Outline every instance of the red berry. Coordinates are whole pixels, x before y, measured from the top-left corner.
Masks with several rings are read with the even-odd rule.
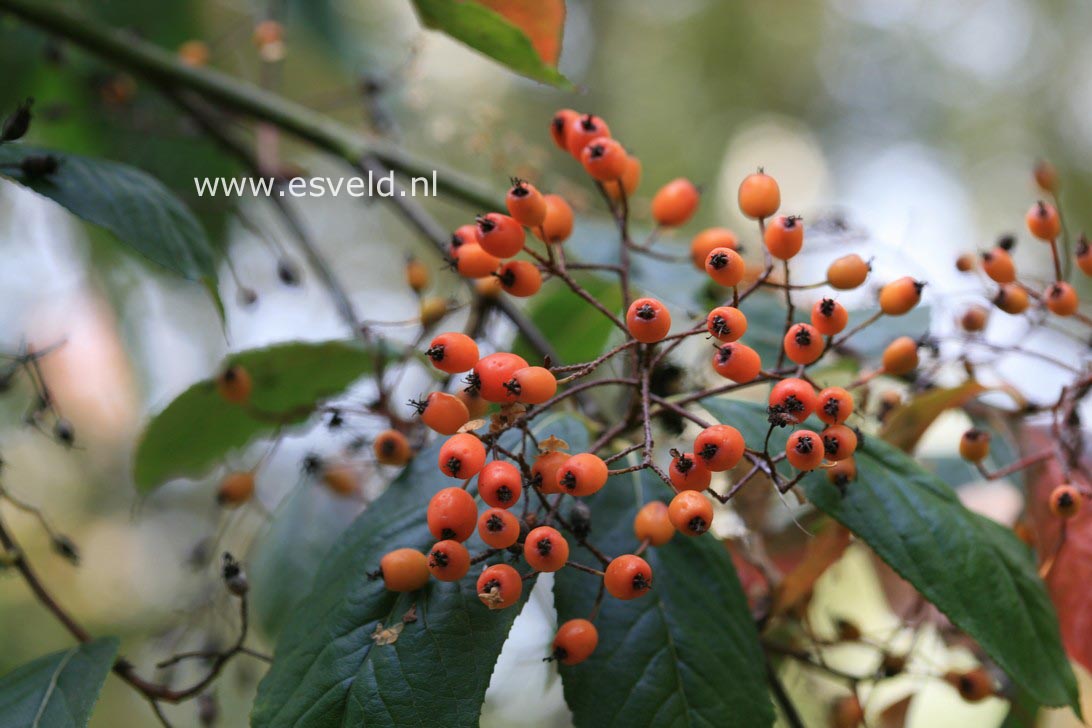
[[[839,424],[846,421],[854,409],[854,400],[852,395],[843,388],[834,386],[826,388],[820,391],[817,400],[816,412],[820,420],[827,424]]]
[[[517,371],[528,366],[526,360],[515,354],[503,352],[499,352],[486,356],[478,361],[473,368],[473,372],[469,379],[471,383],[480,393],[484,400],[501,403],[512,401],[506,385]]]
[[[569,553],[569,545],[562,535],[554,528],[547,526],[541,526],[530,531],[524,543],[524,557],[528,564],[537,571],[544,572],[555,572],[562,568],[568,559]]]
[[[586,619],[573,619],[564,623],[559,627],[552,644],[552,658],[570,666],[578,664],[588,659],[595,650],[598,643],[598,633],[594,625]]]
[[[460,373],[468,371],[479,361],[479,350],[475,341],[470,337],[458,332],[449,332],[438,335],[431,341],[426,354],[437,369],[449,373]]]
[[[509,607],[517,603],[522,593],[522,579],[519,573],[512,567],[506,564],[496,564],[486,568],[479,577],[476,583],[479,599],[490,609],[501,609]]]
[[[433,576],[442,581],[452,582],[461,580],[469,571],[470,563],[470,556],[468,551],[462,543],[452,540],[443,540],[433,546],[428,557],[428,567]]]
[[[522,492],[522,477],[518,468],[510,462],[494,460],[485,465],[478,477],[478,491],[481,498],[487,505],[497,508],[510,508],[518,502]]]
[[[789,378],[780,381],[772,387],[769,397],[769,407],[784,418],[788,422],[799,424],[805,421],[815,410],[818,403],[818,398],[812,385],[803,379],[795,378]]]
[[[790,327],[785,336],[783,342],[786,356],[793,362],[806,365],[814,362],[821,357],[825,348],[821,333],[812,325],[804,323],[797,323]]]
[[[564,151],[568,151],[568,147],[566,141],[567,130],[570,124],[575,120],[579,119],[580,114],[572,109],[565,108],[555,112],[550,124],[550,134],[556,146]]]
[[[786,445],[786,454],[789,464],[798,470],[805,471],[810,471],[820,466],[824,458],[824,446],[822,438],[815,432],[808,430],[799,430],[791,434]]]
[[[629,600],[642,596],[652,588],[652,569],[644,559],[634,555],[622,555],[612,560],[607,566],[604,577],[604,585],[608,593],[613,597],[624,600]]]
[[[479,473],[485,463],[486,453],[484,445],[478,437],[469,433],[460,433],[452,436],[441,446],[438,458],[438,464],[442,472],[451,477],[463,479],[470,478]]]
[[[466,540],[473,534],[478,516],[476,504],[473,497],[466,491],[457,487],[450,487],[438,491],[430,500],[427,510],[427,522],[430,533],[439,540],[453,540],[461,542]]]
[[[503,264],[496,273],[498,279],[503,289],[511,295],[518,297],[528,297],[533,295],[541,289],[542,283],[542,275],[537,265],[529,261],[521,260],[512,260]]]
[[[722,472],[734,468],[742,459],[745,449],[745,441],[740,432],[733,426],[718,424],[706,428],[695,438],[694,453],[707,469],[714,472]]]
[[[738,383],[744,383],[752,381],[761,373],[761,361],[758,353],[753,349],[738,341],[725,344],[717,348],[713,356],[712,364],[715,371],[721,376]]]
[[[564,136],[567,149],[572,156],[579,159],[582,151],[590,142],[598,138],[611,136],[609,128],[604,120],[591,114],[585,114],[569,120]]]
[[[835,424],[826,428],[821,434],[823,440],[824,452],[826,459],[832,461],[839,461],[851,457],[856,450],[858,442],[857,434],[850,428],[843,424]]]
[[[676,490],[691,490],[700,491],[709,487],[711,480],[711,473],[700,460],[690,453],[681,453],[672,459],[669,469],[669,477]]]
[[[500,258],[508,258],[517,254],[523,249],[525,241],[525,234],[522,226],[513,217],[494,212],[477,217],[477,241],[486,252]]]
[[[500,508],[492,508],[483,512],[478,520],[477,528],[479,536],[485,544],[493,548],[502,549],[511,546],[517,542],[520,532],[520,527],[518,519],[508,511]]]
[[[643,343],[654,343],[662,340],[668,335],[671,324],[671,316],[666,307],[656,299],[648,298],[640,298],[633,301],[628,310],[626,320],[628,330],[635,339]]]

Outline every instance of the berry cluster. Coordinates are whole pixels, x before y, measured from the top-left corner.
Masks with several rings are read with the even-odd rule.
[[[476,576],[477,593],[485,607],[501,610],[518,602],[526,579],[567,567],[586,572],[601,580],[600,598],[635,599],[653,589],[653,572],[642,552],[669,542],[677,533],[697,537],[709,531],[714,521],[714,499],[725,502],[758,472],[766,474],[786,493],[808,472],[826,468],[832,481],[844,488],[854,477],[858,432],[846,422],[856,411],[851,389],[880,374],[903,376],[918,364],[918,343],[907,337],[895,340],[883,354],[881,366],[849,387],[817,386],[806,370],[882,315],[904,315],[920,301],[923,284],[908,277],[894,281],[879,291],[880,313],[848,332],[849,314],[836,293],[861,287],[870,275],[870,264],[854,253],[834,260],[820,284],[791,286],[788,262],[804,248],[804,221],[799,215],[778,215],[782,195],[775,179],[761,170],[742,180],[737,201],[743,214],[757,221],[764,248],[762,269],[747,265],[737,234],[719,226],[695,234],[687,258],[725,298],[706,315],[673,332],[672,312],[657,298],[631,295],[626,263],[631,254],[663,258],[668,254],[628,238],[629,205],[641,181],[641,162],[616,141],[602,118],[565,109],[555,115],[549,127],[554,143],[577,160],[600,191],[623,236],[619,265],[593,266],[566,259],[565,243],[573,229],[573,208],[559,195],[543,194],[527,180],[515,179],[506,196],[507,214],[491,212],[454,231],[447,251],[452,267],[484,295],[533,296],[549,279],[558,279],[609,320],[625,338],[594,361],[558,366],[547,357],[539,366],[511,352],[483,353],[474,337],[453,331],[438,334],[423,348],[428,361],[454,385],[411,403],[421,424],[447,439],[439,447],[437,469],[459,483],[435,492],[427,506],[427,525],[436,542],[426,553],[403,548],[384,555],[375,575],[392,591],[416,591],[430,580],[459,581],[477,564],[487,564]],[[631,553],[608,557],[588,541],[588,507],[581,500],[602,490],[612,475],[651,469],[669,489],[671,500],[646,502],[633,519],[635,546]],[[627,415],[586,451],[574,453],[557,436],[533,437],[528,424],[540,413],[597,386],[626,386],[633,394]],[[784,452],[770,453],[767,444],[747,442],[733,425],[706,421],[685,406],[707,396],[762,383],[774,384],[769,394],[769,428],[793,428]],[[684,342],[705,336],[712,341],[711,371],[729,382],[672,401],[652,391],[652,377]],[[745,343],[749,320],[740,306],[760,287],[784,292],[788,310],[777,363],[763,361],[757,350]],[[676,178],[657,190],[648,208],[658,233],[687,224],[699,207],[702,193],[690,180]],[[591,616],[564,621],[555,637],[552,657],[572,666],[586,659],[596,648],[598,601]],[[688,450],[672,448],[666,468],[655,463],[654,421],[669,415],[700,425]],[[570,271],[581,268],[618,274],[625,308],[619,315],[585,290]],[[391,428],[375,438],[374,451],[378,463],[403,466],[414,454],[404,432]],[[821,286],[832,291],[811,308],[809,321],[793,321],[792,291]],[[407,266],[407,283],[420,294],[428,284],[428,271],[413,260]],[[632,429],[644,432],[643,440],[608,456],[600,454]],[[592,374],[610,359],[623,364],[630,376],[592,378]],[[573,541],[600,559],[599,569],[570,560]],[[523,450],[504,448],[499,437],[510,429],[523,432]],[[731,491],[723,496],[713,488],[714,473],[737,475]],[[472,555],[464,544],[476,533],[488,550]],[[813,414],[826,426],[821,432],[801,427]],[[797,474],[789,479],[777,467],[785,461]],[[566,517],[562,514],[565,497],[575,499]],[[736,473],[745,460],[752,466],[746,475]],[[494,563],[506,551],[511,563]],[[634,464],[612,469],[623,458]]]

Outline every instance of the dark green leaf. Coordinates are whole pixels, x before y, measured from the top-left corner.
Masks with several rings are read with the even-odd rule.
[[[602,352],[610,335],[616,328],[609,319],[559,281],[551,285],[552,289],[537,296],[530,310],[531,320],[554,346],[563,363],[571,364],[592,360]],[[579,279],[582,286],[612,311],[618,311],[621,306],[621,291],[616,283],[595,276],[583,276]],[[522,336],[517,339],[513,350],[530,361],[538,359],[533,349]]]
[[[894,446],[870,436],[856,455],[858,476],[843,495],[820,474],[813,474],[801,482],[808,500],[847,527],[962,630],[975,639],[997,664],[1037,702],[1052,706],[1077,706],[1077,685],[1061,644],[1056,616],[1027,548],[1007,529],[964,508],[951,488]],[[709,399],[703,405],[720,420],[737,426],[752,447],[759,447],[766,430],[762,405],[724,399]],[[778,431],[771,440],[771,451],[784,447],[786,431]]]
[[[423,25],[443,32],[529,78],[563,88],[568,88],[572,85],[554,67],[544,62],[535,49],[531,41],[521,29],[494,11],[476,3],[457,0],[412,0]]]
[[[522,604],[496,613],[484,608],[475,592],[476,569],[459,584],[433,582],[417,595],[399,595],[385,590],[381,581],[366,578],[387,551],[405,546],[425,550],[434,542],[425,522],[427,501],[435,492],[456,482],[440,474],[435,464],[440,441],[421,452],[381,496],[357,519],[323,559],[309,596],[292,614],[278,641],[273,665],[260,686],[251,724],[257,727],[306,725],[312,728],[327,726],[377,725],[477,726],[481,705],[496,659]],[[548,415],[534,423],[539,437],[555,435],[569,442],[575,451],[587,446],[584,426],[571,417]],[[394,625],[415,602],[418,621],[407,624],[393,645],[375,646],[371,636],[377,625]],[[485,549],[476,536],[467,543],[473,554]],[[534,582],[525,583],[524,598]],[[516,447],[515,437],[505,444]]]
[[[244,367],[253,380],[253,391],[249,404],[244,407],[227,402],[218,395],[213,380],[205,380],[191,386],[151,420],[141,437],[135,456],[134,477],[139,490],[148,492],[172,477],[199,477],[219,462],[231,450],[242,447],[257,437],[280,427],[299,423],[309,418],[318,402],[337,395],[374,367],[374,353],[350,342],[333,341],[316,343],[293,342],[232,354],[227,361]]]
[[[606,597],[596,621],[601,641],[590,659],[574,667],[561,666],[565,695],[577,726],[743,725],[756,727],[772,725],[774,719],[765,676],[765,662],[752,617],[727,550],[714,537],[689,538],[678,535],[665,546],[648,549],[645,556],[652,568],[654,587],[650,594],[628,602]],[[614,476],[603,490],[587,500],[593,512],[593,544],[613,555],[631,552],[637,547],[631,524],[638,505],[668,490],[645,470],[639,475]],[[598,590],[596,577],[566,568],[556,574],[555,597],[560,621],[589,615]],[[599,565],[591,554],[576,546],[572,559],[590,565]]]
[[[176,273],[192,280],[216,280],[215,256],[203,229],[186,206],[153,177],[135,168],[113,162],[16,144],[0,145],[0,171],[11,179],[58,203],[80,218],[109,230],[119,239],[143,255]],[[52,173],[35,176],[27,173],[20,166],[27,158],[51,156],[57,160],[57,167]]]
[[[0,678],[0,725],[34,728],[75,728],[86,726],[103,684],[113,664],[118,648],[118,641],[113,638],[104,638],[45,656],[19,667]]]

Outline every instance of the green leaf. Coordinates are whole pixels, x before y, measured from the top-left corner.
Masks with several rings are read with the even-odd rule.
[[[476,3],[459,0],[412,0],[423,25],[429,28],[441,31],[526,77],[562,88],[571,88],[571,84],[555,67],[544,62],[535,49],[531,41],[521,29],[497,13]]]
[[[0,145],[0,171],[11,179],[54,201],[84,220],[107,229],[123,242],[141,254],[179,275],[194,281],[215,280],[217,274],[214,253],[204,231],[187,207],[156,179],[138,169],[114,162],[15,144]],[[56,170],[49,175],[29,176],[19,167],[25,158],[51,156],[59,162]]]
[[[113,638],[104,638],[44,656],[17,668],[0,678],[0,725],[36,728],[73,728],[86,726],[103,684],[112,666],[118,650],[118,641]]]
[[[521,605],[493,613],[482,605],[475,592],[476,569],[459,583],[432,582],[419,593],[399,595],[385,590],[381,580],[369,580],[365,574],[376,569],[383,554],[401,546],[424,550],[434,542],[425,520],[427,502],[435,492],[456,482],[439,473],[436,463],[440,440],[419,454],[385,492],[352,525],[323,559],[310,594],[291,615],[278,640],[272,667],[260,685],[251,723],[256,728],[280,726],[413,725],[477,726],[482,702],[498,655]],[[548,415],[534,423],[539,438],[554,435],[568,441],[575,451],[587,446],[586,428],[573,417]],[[418,621],[406,624],[394,645],[375,646],[371,636],[377,625],[395,625],[414,603]],[[476,535],[466,544],[473,554],[486,549]],[[506,446],[517,446],[517,437],[507,437]],[[525,599],[534,581],[524,585]],[[500,562],[500,554],[489,561]]]
[[[229,403],[219,396],[212,378],[196,383],[176,398],[150,421],[140,439],[135,456],[134,476],[138,491],[149,492],[173,477],[199,477],[220,462],[228,452],[246,445],[260,435],[307,420],[318,402],[338,395],[357,379],[374,369],[374,352],[349,342],[331,341],[317,343],[293,342],[240,352],[229,356],[225,362],[242,366],[251,376],[253,387],[250,402],[245,406]]]
[[[560,666],[566,698],[576,726],[744,725],[756,727],[772,725],[774,718],[766,681],[765,660],[751,614],[725,546],[710,536],[691,538],[678,535],[665,546],[650,548],[644,556],[652,568],[654,586],[650,594],[628,602],[606,597],[596,621],[601,641],[590,659],[578,666]],[[612,556],[633,551],[638,546],[631,527],[638,504],[668,492],[664,485],[647,472],[612,477],[605,488],[586,500],[593,511],[593,542]],[[560,621],[589,615],[598,590],[597,577],[565,568],[555,576],[555,598]],[[572,559],[583,564],[599,565],[592,554],[575,546]]]
[[[569,364],[589,361],[600,355],[615,327],[610,320],[558,280],[551,289],[536,296],[529,312],[532,321],[549,341],[553,342],[556,350],[563,363]],[[621,307],[621,292],[617,284],[596,276],[582,276],[578,279],[583,287],[605,305],[609,310],[616,311]],[[532,362],[538,359],[538,354],[521,335],[515,342],[513,351]]]
[[[952,489],[896,447],[870,436],[856,454],[858,477],[847,488],[844,496],[818,472],[801,482],[810,502],[850,529],[959,628],[977,641],[994,661],[1037,702],[1045,705],[1078,707],[1076,682],[1062,647],[1056,616],[1027,548],[1009,530],[964,508]],[[719,420],[738,427],[751,447],[759,447],[766,432],[764,406],[726,399],[710,399],[702,404]],[[787,430],[778,430],[771,439],[771,453],[784,447]]]

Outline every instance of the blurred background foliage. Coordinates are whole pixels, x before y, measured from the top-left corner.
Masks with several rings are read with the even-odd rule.
[[[928,279],[934,330],[945,331],[956,311],[980,294],[951,268],[957,252],[985,248],[1002,232],[1018,232],[1017,262],[1034,278],[1048,275],[1049,257],[1022,232],[1022,214],[1036,197],[1028,173],[1035,159],[1050,158],[1061,172],[1063,206],[1073,231],[1092,226],[1092,103],[1092,4],[1059,0],[785,0],[773,3],[726,0],[569,1],[560,69],[578,88],[563,92],[522,79],[444,36],[422,30],[406,0],[209,0],[165,3],[83,0],[79,9],[170,49],[197,38],[211,47],[211,66],[247,78],[501,189],[517,174],[569,197],[580,212],[574,247],[593,259],[608,241],[592,190],[568,157],[553,152],[546,130],[551,113],[563,105],[600,114],[643,163],[644,179],[634,207],[647,221],[647,200],[662,182],[685,175],[704,186],[705,201],[694,223],[666,243],[684,251],[688,234],[713,223],[736,228],[754,253],[758,242],[735,208],[735,184],[759,165],[780,179],[786,207],[811,219],[837,220],[842,234],[823,237],[800,262],[796,280],[811,280],[836,247],[875,255],[878,280],[903,271]],[[253,308],[234,304],[239,285],[223,263],[220,292],[229,306],[224,330],[204,291],[155,269],[50,204],[11,184],[0,185],[0,349],[68,340],[45,364],[62,412],[75,423],[77,446],[66,451],[20,422],[31,393],[22,389],[0,399],[0,442],[7,488],[40,505],[84,552],[79,568],[46,556],[49,544],[28,518],[9,515],[48,582],[96,633],[116,634],[143,669],[167,652],[230,636],[232,611],[204,557],[223,545],[253,557],[260,625],[274,630],[289,602],[305,593],[309,569],[354,512],[299,473],[304,452],[334,453],[341,444],[321,429],[292,436],[265,465],[259,483],[261,506],[226,516],[214,505],[214,481],[174,483],[146,499],[136,497],[129,472],[133,442],[144,420],[189,384],[209,374],[226,351],[288,339],[323,339],[346,335],[326,296],[306,269],[299,288],[278,282],[278,259],[297,259],[290,237],[263,203],[221,199],[195,198],[192,178],[242,173],[149,85],[0,16],[0,110],[34,96],[36,118],[28,142],[127,162],[154,174],[191,205],[241,281],[260,295]],[[417,315],[417,301],[401,282],[404,255],[416,252],[439,272],[440,259],[377,203],[328,198],[297,201],[298,209],[367,320],[400,321]],[[13,577],[0,579],[0,672],[68,643],[68,638]],[[241,658],[227,672],[218,691],[225,725],[242,725],[262,665]],[[92,726],[154,724],[146,706],[117,680],[109,680]],[[281,18],[287,28],[285,60],[272,72],[251,43],[252,28],[265,17]],[[641,279],[670,301],[694,302],[693,279],[666,265]],[[285,138],[280,156],[314,174],[343,174],[344,169]],[[441,199],[428,204],[453,228],[474,212]],[[1046,398],[1060,385],[1048,375],[1024,378],[1031,396]],[[1080,348],[1044,330],[1029,345],[1061,347],[1076,357]],[[544,706],[563,724],[556,680],[544,684]],[[398,402],[421,392],[425,380],[410,376],[399,386]],[[197,724],[191,705],[167,711],[178,725]],[[991,336],[1022,336],[1019,328],[993,317]],[[249,468],[264,452],[253,447],[228,465]],[[1032,371],[1016,358],[1003,364],[1011,376]],[[552,619],[536,602],[530,618]],[[270,527],[262,509],[280,514]],[[373,492],[379,475],[365,472]],[[440,294],[456,290],[441,279]]]

